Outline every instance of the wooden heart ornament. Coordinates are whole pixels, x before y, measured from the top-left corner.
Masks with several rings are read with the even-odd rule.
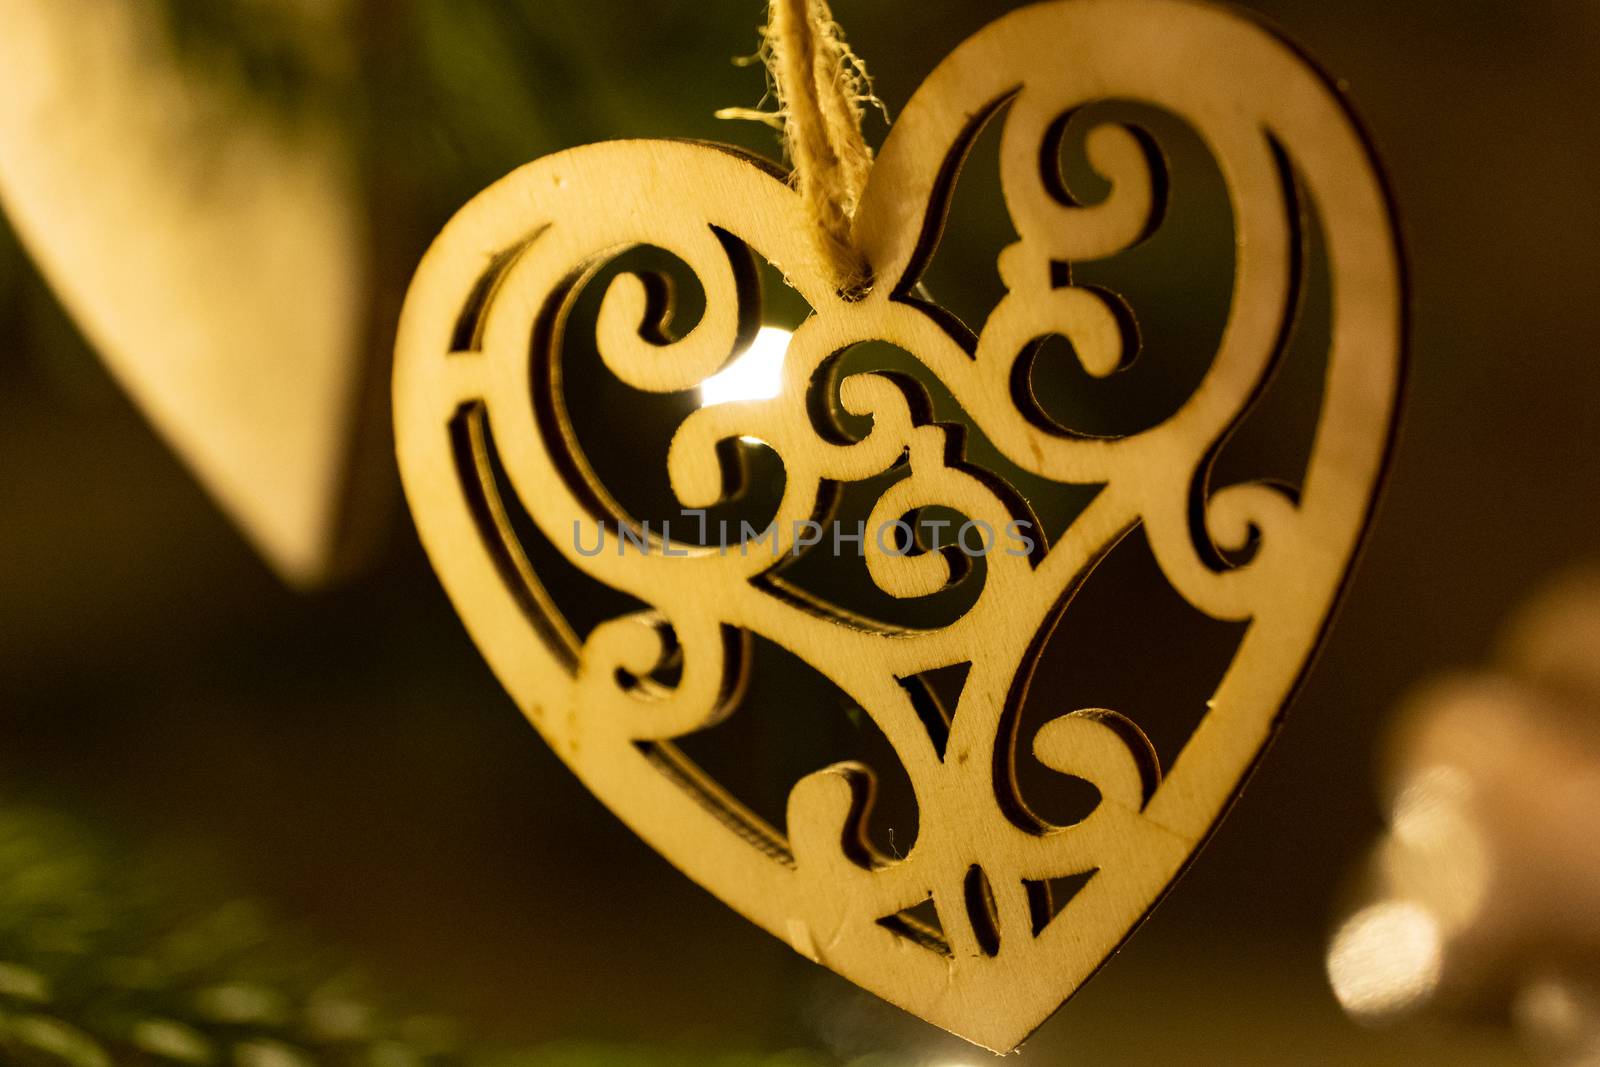
[[[1369,517],[1393,432],[1402,349],[1402,278],[1396,233],[1374,158],[1335,90],[1287,44],[1240,14],[1184,0],[1063,0],[1014,11],[961,45],[920,88],[890,132],[856,217],[856,237],[874,278],[868,292],[840,293],[820,261],[802,200],[770,166],[735,150],[684,141],[631,141],[581,147],[528,164],[480,195],[449,224],[421,265],[402,315],[394,393],[400,466],[421,539],[470,633],[519,707],[588,788],[683,872],[795,950],[925,1019],[994,1050],[1012,1049],[1104,962],[1192,858],[1257,758],[1325,629]],[[1066,192],[1057,151],[1073,114],[1101,100],[1131,101],[1168,111],[1198,133],[1226,181],[1235,234],[1229,319],[1203,378],[1177,411],[1150,429],[1120,438],[1089,437],[1054,424],[1036,402],[1029,379],[1042,341],[1064,336],[1090,376],[1117,372],[1135,343],[1116,297],[1072,282],[1070,265],[1110,257],[1144,240],[1160,223],[1165,185],[1161,152],[1146,133],[1117,123],[1093,127],[1083,144],[1111,192],[1089,205]],[[594,341],[606,371],[637,391],[690,391],[749,346],[763,320],[757,256],[774,265],[812,308],[788,344],[776,397],[702,407],[682,420],[662,461],[684,509],[707,509],[737,490],[740,440],[758,438],[782,459],[782,497],[758,547],[676,543],[630,518],[580,448],[567,393],[569,311],[602,266],[641,244],[670,252],[704,287],[705,313],[678,337],[670,332],[671,291],[656,277],[618,273],[600,301]],[[1081,822],[1058,827],[1031,813],[1015,783],[1016,722],[1036,657],[1092,567],[1138,526],[1168,583],[1196,610],[1243,626],[1243,637],[1201,723],[1170,767],[1160,768],[1139,726],[1113,711],[1066,707],[1031,740],[1045,767],[1093,783],[1101,801]],[[905,855],[879,855],[861,831],[873,790],[868,769],[844,763],[803,777],[789,794],[783,828],[762,821],[686,757],[677,742],[743,709],[752,635],[781,646],[833,682],[880,727],[912,783],[921,829]],[[898,473],[872,507],[861,549],[871,583],[896,598],[930,597],[960,575],[950,551],[927,551],[898,532],[921,508],[952,508],[988,551],[971,609],[937,628],[895,626],[841,610],[788,584],[780,570],[800,553],[834,550],[812,524],[826,524],[840,487]],[[1327,268],[1330,328],[1317,431],[1298,493],[1259,482],[1212,487],[1211,462],[1273,375],[1300,298],[1313,219]],[[974,335],[918,285],[937,247],[965,151],[989,122],[999,123],[1001,184],[1016,240],[997,261],[1007,292]],[[905,373],[837,373],[843,354],[866,341],[897,345],[956,400],[971,426],[1033,483],[1099,488],[1064,534],[1047,539],[1014,486],[967,461],[958,429],[933,421],[926,388]],[[646,605],[579,634],[544,585],[511,513],[524,514],[562,563]],[[968,672],[941,740],[926,725],[927,695],[906,681],[961,663]],[[1052,880],[1093,872],[1065,905],[1049,896]],[[913,917],[931,899],[937,923]]]

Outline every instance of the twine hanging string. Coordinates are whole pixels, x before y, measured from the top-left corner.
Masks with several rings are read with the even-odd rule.
[[[817,248],[842,293],[856,298],[871,286],[870,269],[854,244],[853,223],[874,156],[861,131],[866,106],[883,107],[873,94],[865,66],[850,49],[825,0],[771,0],[762,46],[757,56],[768,68],[769,96],[776,101],[776,112],[730,107],[717,112],[718,118],[758,120],[778,128],[792,171],[791,179],[810,213]]]

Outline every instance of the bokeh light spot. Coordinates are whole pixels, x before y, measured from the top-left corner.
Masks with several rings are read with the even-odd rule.
[[[1409,901],[1385,901],[1363,909],[1347,921],[1337,932],[1328,950],[1327,969],[1330,982],[1338,1001],[1351,1016],[1374,1021],[1404,1012],[1425,1002],[1438,986],[1443,958],[1443,936],[1438,922],[1426,908]]]

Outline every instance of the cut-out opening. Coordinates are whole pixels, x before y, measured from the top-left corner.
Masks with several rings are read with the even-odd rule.
[[[1021,765],[1029,770],[1019,772],[1019,778],[1025,782],[1021,787],[1030,809],[1050,826],[1060,828],[1075,826],[1089,818],[1102,803],[1103,798],[1099,789],[1089,780],[1078,776],[1052,773],[1047,781],[1039,781],[1040,776],[1031,770],[1031,753],[1026,759],[1018,758]]]
[[[937,236],[938,242],[918,279],[917,303],[936,303],[945,317],[956,319],[951,327],[964,334],[981,325],[1007,292],[997,270],[973,270],[973,264],[994,265],[1002,250],[1018,241],[1017,231],[1005,208],[1000,176],[1000,146],[1004,122],[1010,105],[1009,97],[984,116],[960,164],[959,174],[949,191],[946,214]]]
[[[997,908],[992,887],[982,867],[975,864],[969,868],[963,884],[966,912],[980,950],[989,957],[997,956],[1000,949],[1000,929]]]
[[[1038,937],[1044,930],[1067,906],[1098,872],[1098,867],[1087,871],[1039,880],[1024,880],[1024,887],[1029,905],[1033,936]]]
[[[808,774],[842,763],[859,763],[872,772],[874,799],[861,831],[872,851],[890,861],[905,857],[917,840],[919,814],[911,782],[898,755],[874,720],[827,677],[774,642],[753,636],[749,654],[746,692],[739,708],[723,722],[673,742],[678,750],[765,824],[787,837],[787,805],[791,788]]]
[[[543,230],[541,229],[493,256],[487,269],[474,285],[458,317],[452,333],[451,353],[460,353],[478,350],[481,345],[484,315],[506,273]]]
[[[953,955],[943,929],[932,895],[917,905],[890,916],[877,919],[878,925],[922,947],[946,957]]]
[[[792,331],[772,326],[762,326],[749,346],[740,352],[719,372],[699,383],[700,405],[704,407],[733,402],[770,399],[781,393],[782,373],[788,345],[793,335]]]
[[[1018,517],[1025,540],[997,530],[995,551],[1031,551],[1037,562],[1057,530],[1066,528],[1091,502],[1101,487],[1064,485],[1035,477],[1011,462],[979,431],[944,385],[913,355],[889,344],[872,342],[850,347],[827,364],[808,395],[814,421],[823,435],[841,443],[858,440],[870,433],[872,419],[842,411],[837,401],[839,382],[857,372],[879,373],[902,384],[916,418],[946,427],[950,447],[946,461],[980,477]],[[863,618],[892,627],[932,628],[951,624],[968,611],[982,592],[987,565],[980,551],[946,554],[953,567],[951,584],[931,596],[906,601],[889,596],[874,585],[854,544],[839,554],[818,549],[783,564],[782,582]],[[836,509],[828,518],[848,538],[858,531],[883,493],[909,473],[904,462],[879,476],[839,487]],[[914,552],[932,549],[934,536],[942,529],[940,544],[956,545],[967,517],[947,507],[919,508]],[[897,528],[884,531],[885,544],[904,551]],[[975,533],[968,546],[978,549]],[[870,539],[880,531],[867,530]]]
[[[907,692],[940,760],[944,760],[954,714],[971,667],[970,660],[897,680]]]
[[[450,431],[462,488],[482,539],[505,584],[550,647],[572,666],[577,646],[601,622],[646,609],[642,602],[594,579],[569,562],[531,518],[510,483],[494,439],[486,407],[479,403],[464,406],[451,421]]]
[[[1299,485],[1303,485],[1325,397],[1333,310],[1333,281],[1325,236],[1316,204],[1300,182],[1285,154],[1277,151],[1298,239],[1295,269],[1297,273],[1296,300],[1285,329],[1281,351],[1270,376],[1250,408],[1218,450],[1208,472],[1208,489],[1249,482],[1265,482],[1297,500]],[[1214,546],[1222,566],[1241,566],[1252,558],[1258,545],[1254,536],[1242,550]]]
[[[902,518],[916,540],[908,544],[901,526],[871,527],[871,513],[881,496],[909,473],[904,464],[874,478],[838,486],[833,508],[822,521],[827,531],[822,542],[799,556],[782,560],[773,591],[798,593],[826,605],[826,611],[842,613],[885,628],[929,629],[950,625],[968,612],[982,593],[987,567],[985,558],[970,558],[953,544],[966,518],[949,508],[924,508]],[[936,537],[951,566],[951,580],[944,588],[927,596],[900,600],[878,587],[868,571],[865,553],[880,538],[885,548],[912,555],[931,550]]]
[[[1091,783],[1044,767],[1033,754],[1034,738],[1045,724],[1078,708],[1115,708],[1147,735],[1160,767],[1172,767],[1200,721],[1249,624],[1220,622],[1190,606],[1169,584],[1154,557],[1143,530],[1136,528],[1120,541],[1084,580],[1042,643],[1016,719],[1011,771],[1026,812],[1049,826],[1071,826],[1083,820],[1099,802],[1099,792]]]
[[[1155,193],[1164,207],[1141,242],[1109,258],[1056,265],[1054,284],[1083,286],[1114,297],[1108,304],[1123,326],[1125,362],[1117,373],[1097,377],[1084,368],[1070,342],[1058,335],[1042,338],[1019,362],[1013,388],[1022,408],[1047,427],[1093,437],[1124,437],[1159,425],[1181,409],[1211,366],[1227,322],[1235,263],[1234,220],[1225,179],[1205,143],[1191,126],[1168,111],[1132,101],[1105,101],[1087,105],[1063,117],[1054,151],[1063,184],[1057,195],[1066,203],[1096,203],[1110,192],[1106,179],[1091,168],[1083,145],[1091,130],[1109,123],[1134,131],[1150,156],[1166,162],[1153,168],[1157,178],[1165,171],[1169,178]]]
[[[1040,478],[1023,469],[998,449],[942,383],[913,355],[895,346],[877,341],[854,346],[839,355],[828,367],[828,380],[819,387],[828,399],[829,410],[837,411],[838,383],[851,374],[864,372],[883,373],[913,381],[925,399],[927,421],[960,428],[958,440],[962,462],[1003,486],[1005,491],[1024,501],[1039,523],[1043,542],[1054,543],[1051,531],[1063,529],[1087,507],[1101,487],[1090,485],[1068,485]],[[870,428],[870,419],[839,412],[836,418],[850,440],[860,439]]]
[[[578,449],[596,479],[636,530],[647,524],[653,537],[669,536],[675,545],[707,547],[738,543],[746,526],[757,533],[766,529],[782,498],[785,482],[782,462],[770,448],[753,438],[722,442],[717,449],[727,495],[702,514],[687,512],[670,487],[666,463],[670,441],[683,421],[704,403],[701,385],[672,393],[652,393],[633,388],[616,377],[599,357],[595,329],[601,302],[613,279],[630,273],[644,280],[650,306],[641,330],[662,344],[683,336],[706,314],[704,287],[686,264],[664,249],[640,245],[620,253],[593,272],[573,298],[561,344],[559,378],[561,395]],[[763,335],[768,351],[783,332],[775,327]],[[607,550],[620,550],[620,535],[609,528]],[[728,373],[736,361],[732,352],[722,373]]]
[[[660,636],[662,655],[659,661],[647,675],[639,676],[619,667],[615,672],[615,677],[620,687],[629,690],[645,687],[658,687],[671,690],[681,682],[683,667],[683,656],[676,632],[665,620],[657,618],[653,627]]]
[[[1133,137],[1143,153],[1152,188],[1152,212],[1138,240],[1142,241],[1162,225],[1171,186],[1168,161],[1160,138],[1144,125],[1158,109],[1128,101],[1104,100],[1080,107],[1059,116],[1048,128],[1040,147],[1040,174],[1047,191],[1056,202],[1067,207],[1094,206],[1104,202],[1113,192],[1110,180],[1093,167],[1087,149],[1087,136],[1092,129],[1112,123]]]

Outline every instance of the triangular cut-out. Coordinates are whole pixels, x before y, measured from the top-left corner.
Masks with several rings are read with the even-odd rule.
[[[947,957],[953,956],[945,935],[933,900],[931,896],[913,907],[877,920],[880,926],[923,947]]]
[[[970,660],[897,679],[906,689],[940,759],[944,759],[954,712],[958,704],[971,668]]]
[[[1039,936],[1045,928],[1088,883],[1099,872],[1097,868],[1086,871],[1060,877],[1041,880],[1023,880],[1030,909],[1034,937]]]

